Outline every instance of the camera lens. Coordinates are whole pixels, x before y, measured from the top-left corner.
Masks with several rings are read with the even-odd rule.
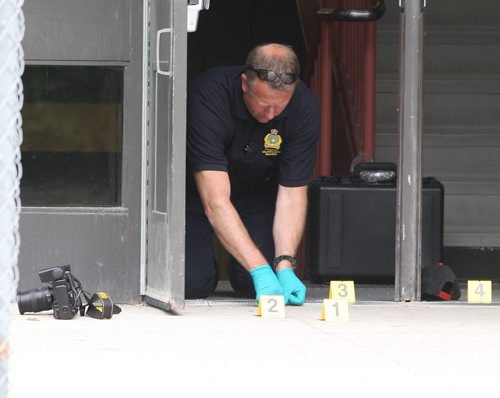
[[[47,287],[43,287],[24,292],[18,292],[17,296],[17,300],[20,313],[23,314],[26,312],[38,312],[52,309],[53,297],[51,290]]]

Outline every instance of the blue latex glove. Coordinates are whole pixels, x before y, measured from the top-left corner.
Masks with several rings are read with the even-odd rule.
[[[271,268],[268,264],[266,264],[254,269],[250,273],[251,277],[252,277],[256,293],[256,301],[258,302],[260,298],[260,295],[282,295],[284,294],[282,286]]]
[[[301,305],[304,303],[306,294],[306,288],[304,284],[298,279],[294,272],[292,268],[286,268],[281,270],[277,272],[277,277],[279,281],[283,287],[284,293],[285,304],[297,305]]]

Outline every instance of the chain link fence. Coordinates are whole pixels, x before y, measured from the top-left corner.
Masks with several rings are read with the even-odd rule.
[[[6,397],[9,389],[8,367],[9,355],[9,328],[18,280],[17,262],[20,242],[18,229],[19,223],[20,195],[21,161],[20,146],[22,139],[22,132],[21,127],[22,121],[20,113],[23,101],[23,97],[21,77],[24,67],[24,58],[21,43],[24,33],[24,16],[22,10],[23,0],[0,0],[0,397]]]

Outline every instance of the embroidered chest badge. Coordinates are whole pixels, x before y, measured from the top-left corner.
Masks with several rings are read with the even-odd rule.
[[[280,148],[282,141],[282,139],[277,129],[271,129],[269,133],[264,137],[264,149],[262,153],[267,156],[277,156],[280,152]]]

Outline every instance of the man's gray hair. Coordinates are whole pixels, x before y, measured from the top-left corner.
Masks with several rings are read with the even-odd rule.
[[[267,43],[256,46],[252,49],[248,55],[246,65],[255,69],[264,69],[273,71],[279,74],[294,74],[298,77],[300,73],[300,64],[296,54],[291,46],[277,43]],[[296,85],[285,84],[279,79],[267,83],[271,88],[279,90],[288,90]],[[247,69],[247,81],[250,87],[257,77],[257,74],[253,71]]]

